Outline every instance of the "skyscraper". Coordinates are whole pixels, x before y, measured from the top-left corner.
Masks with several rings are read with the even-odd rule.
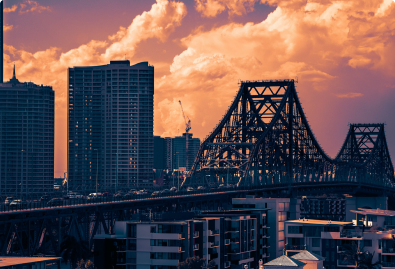
[[[15,75],[15,65],[12,79],[8,82],[0,83],[0,195],[12,195],[24,198],[32,194],[38,194],[53,192],[54,184],[54,92],[51,86],[40,86],[30,82],[19,82]]]
[[[69,188],[76,190],[95,190],[97,185],[98,190],[116,190],[134,187],[148,188],[152,186],[153,150],[153,105],[154,83],[154,67],[145,62],[130,66],[130,61],[111,61],[109,65],[68,68],[68,170]]]

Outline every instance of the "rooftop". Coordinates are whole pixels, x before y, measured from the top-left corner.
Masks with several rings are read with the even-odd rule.
[[[279,266],[296,267],[303,266],[306,264],[296,259],[289,257],[285,255],[283,255],[263,265],[266,266]]]
[[[350,222],[344,222],[338,221],[324,220],[306,219],[301,219],[297,220],[290,220],[285,222],[290,223],[309,225],[317,225],[334,226],[338,226],[351,225],[354,223]]]
[[[318,261],[325,260],[325,258],[317,254],[312,253],[306,250],[303,251],[298,253],[292,256],[293,259],[302,260],[307,260]]]
[[[63,259],[60,257],[10,257],[6,256],[8,257],[0,257],[0,267],[10,266],[17,265],[32,263],[38,262],[53,261],[57,261]]]
[[[395,216],[395,211],[390,210],[374,209],[358,208],[358,210],[350,210],[350,212],[359,214],[364,215],[371,215],[388,216]]]

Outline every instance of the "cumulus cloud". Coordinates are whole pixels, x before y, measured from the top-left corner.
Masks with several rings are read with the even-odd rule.
[[[37,12],[40,13],[44,11],[51,11],[51,8],[48,6],[40,6],[38,2],[30,0],[26,0],[23,4],[20,4],[20,9],[19,13]]]
[[[108,64],[110,60],[119,59],[123,59],[125,54],[130,60],[134,55],[135,49],[141,41],[151,38],[155,38],[164,41],[180,22],[187,12],[185,6],[182,2],[178,2],[162,0],[157,0],[157,3],[153,4],[150,11],[144,12],[135,18],[128,28],[122,28],[114,35],[107,40],[103,41],[93,40],[76,48],[66,52],[61,52],[59,48],[53,47],[43,51],[32,53],[23,50],[19,50],[12,46],[5,45],[5,77],[11,77],[14,61],[17,68],[17,78],[21,81],[29,81],[33,78],[36,84],[52,85],[55,91],[55,120],[57,123],[55,126],[55,134],[57,141],[63,141],[62,145],[57,144],[55,151],[56,157],[55,169],[60,171],[65,161],[66,143],[67,137],[66,124],[67,97],[66,92],[67,68],[75,66],[84,66]],[[11,55],[18,60],[13,61],[9,60]],[[104,49],[105,53],[99,53]],[[33,1],[26,1],[29,3]]]
[[[9,31],[13,29],[13,25],[5,25],[4,24],[3,29],[4,32]]]
[[[4,11],[5,13],[14,12],[18,10],[20,14],[31,12],[36,12],[40,13],[44,11],[51,11],[51,8],[48,6],[41,6],[38,2],[30,0],[27,0],[22,3],[18,5],[13,5],[13,6],[9,8],[5,8]]]
[[[214,17],[226,10],[228,10],[229,16],[234,15],[241,15],[245,14],[254,10],[254,4],[260,0],[195,0],[195,7],[197,11],[201,13],[202,16],[207,17]]]
[[[328,91],[328,82],[338,78],[334,74],[340,67],[347,67],[379,70],[392,76],[395,74],[395,52],[395,4],[389,0],[375,1],[342,1],[320,0],[311,1],[299,0],[268,0],[263,2],[277,7],[263,22],[242,24],[232,23],[205,31],[198,30],[182,40],[185,50],[175,57],[170,67],[170,74],[157,81],[156,92],[156,100],[168,100],[156,106],[156,116],[173,123],[170,129],[168,124],[156,124],[157,133],[175,134],[176,130],[182,126],[178,121],[176,113],[172,113],[173,106],[172,97],[189,99],[194,105],[191,117],[192,122],[203,122],[207,126],[214,126],[220,118],[211,115],[221,115],[232,101],[237,89],[237,82],[242,80],[280,79],[297,77],[304,90]],[[203,16],[212,17],[228,9],[229,13],[242,14],[253,8],[253,1],[224,1],[196,0],[196,8]],[[340,93],[334,96],[341,98],[363,97],[363,93]],[[242,3],[245,9],[232,8],[232,3]]]
[[[6,13],[15,12],[17,10],[18,6],[16,5],[11,6],[13,7],[8,8],[4,8],[3,12]]]

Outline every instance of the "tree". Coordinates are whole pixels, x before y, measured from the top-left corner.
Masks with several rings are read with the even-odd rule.
[[[86,262],[82,259],[80,259],[82,260],[77,263],[77,269],[94,269],[96,268],[94,264],[91,260],[87,260]]]
[[[177,269],[202,269],[205,262],[205,259],[197,256],[193,257],[191,257],[187,258],[184,262],[179,262],[178,266],[177,264]]]
[[[342,245],[342,247],[344,251],[343,256],[343,260],[352,262],[351,261],[355,262],[355,265],[358,266],[358,264],[360,252],[357,244],[354,243],[350,244]]]
[[[72,267],[72,268],[76,268],[78,262],[79,260],[88,258],[90,254],[90,252],[87,241],[77,241],[77,240],[74,236],[66,235],[60,246],[60,251],[64,261],[67,264],[69,261]]]
[[[373,263],[372,259],[373,261],[374,251],[373,254],[367,251],[367,252],[360,254],[359,257],[358,268],[365,269],[376,269],[381,268],[381,261],[378,261],[374,263]]]

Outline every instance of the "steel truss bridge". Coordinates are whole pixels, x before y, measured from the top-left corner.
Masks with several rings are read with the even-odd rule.
[[[294,196],[329,193],[373,195],[377,196],[386,195],[394,197],[394,171],[387,145],[384,130],[384,124],[351,124],[345,141],[337,156],[333,160],[321,149],[308,124],[298,98],[293,80],[282,81],[264,81],[242,82],[239,91],[224,117],[202,144],[189,175],[183,183],[184,187],[191,186],[227,184],[235,184],[234,188],[179,193],[156,198],[143,197],[139,199],[86,204],[69,205],[49,208],[34,208],[4,212],[0,212],[0,256],[31,256],[39,254],[60,255],[60,245],[65,235],[73,235],[79,240],[86,240],[93,250],[93,237],[100,232],[111,233],[116,221],[129,220],[136,211],[150,208],[153,212],[216,209],[229,206],[232,198],[253,195],[272,197]]]
[[[394,189],[394,170],[388,150],[384,129],[384,124],[350,124],[348,133],[344,143],[336,157],[332,159],[322,149],[313,134],[305,116],[295,89],[294,79],[280,81],[251,81],[241,82],[240,88],[234,100],[223,118],[201,145],[192,168],[183,185],[192,186],[222,184],[236,184],[240,186],[264,186],[269,187],[276,184],[284,184],[288,185],[310,183],[322,184],[329,183],[345,183],[372,184],[378,187]]]

